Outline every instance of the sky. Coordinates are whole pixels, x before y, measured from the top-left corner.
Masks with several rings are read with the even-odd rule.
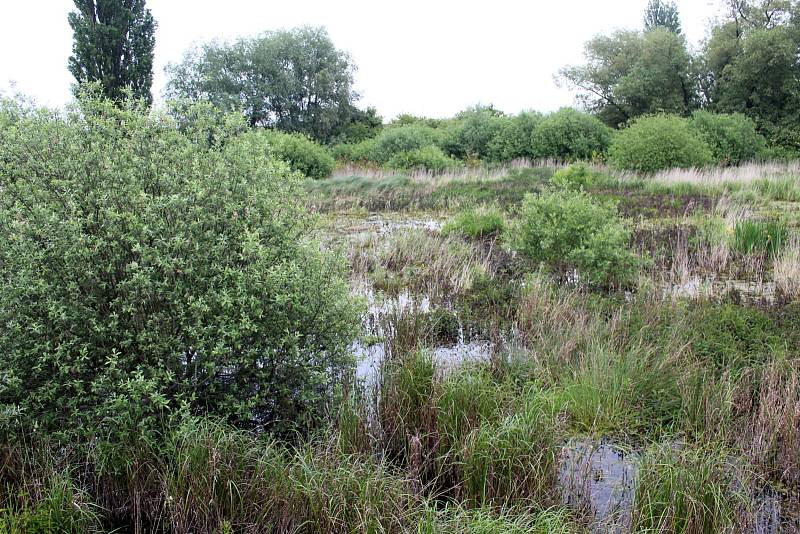
[[[527,109],[550,111],[576,103],[574,91],[557,83],[553,77],[564,65],[581,63],[584,42],[596,34],[641,27],[646,0],[405,0],[401,2],[361,0],[147,0],[158,25],[156,36],[154,96],[159,101],[166,81],[164,66],[180,60],[185,50],[196,43],[216,38],[229,39],[304,25],[325,26],[337,47],[348,52],[357,66],[355,88],[362,96],[360,106],[374,106],[386,120],[402,113],[444,118],[474,104],[490,104],[510,114]],[[60,107],[70,100],[73,79],[66,68],[73,37],[66,16],[74,7],[72,0],[0,0],[0,92],[21,92],[43,106]],[[685,34],[695,47],[705,36],[712,19],[721,12],[720,0],[677,0]]]

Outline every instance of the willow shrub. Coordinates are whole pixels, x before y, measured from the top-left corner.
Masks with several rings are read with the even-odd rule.
[[[609,157],[612,164],[620,169],[645,173],[651,173],[670,168],[695,168],[710,165],[714,160],[712,150],[700,134],[694,130],[688,120],[675,115],[653,115],[641,117],[632,122],[630,126],[616,135],[609,149]]]
[[[277,158],[287,162],[292,170],[300,172],[309,178],[322,179],[330,177],[335,167],[335,160],[328,149],[311,139],[301,134],[295,134],[286,133],[275,130],[271,130],[262,132],[268,144],[270,153]]]
[[[639,259],[628,246],[632,235],[630,225],[618,216],[616,208],[596,201],[582,191],[557,190],[536,195],[526,195],[515,222],[509,233],[509,245],[524,257],[534,262],[544,263],[560,274],[566,277],[572,269],[578,270],[578,281],[594,286],[623,286],[632,283],[638,271]]]
[[[0,110],[0,411],[46,431],[111,437],[131,429],[154,428],[164,417],[181,410],[220,416],[239,426],[286,432],[313,426],[335,398],[337,380],[353,365],[349,347],[358,328],[358,310],[349,302],[344,263],[309,238],[312,220],[302,206],[300,175],[266,155],[257,133],[245,133],[218,143],[198,143],[170,119],[132,103],[121,108],[90,95],[62,114],[4,103]]]

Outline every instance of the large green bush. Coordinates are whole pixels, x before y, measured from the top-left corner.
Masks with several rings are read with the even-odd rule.
[[[441,172],[445,170],[462,166],[462,162],[450,157],[446,154],[438,147],[433,145],[429,145],[415,150],[401,152],[394,155],[385,165],[392,169],[402,170],[421,169],[436,172]]]
[[[310,178],[321,179],[329,177],[335,168],[335,160],[327,149],[304,135],[283,133],[275,130],[265,131],[264,135],[269,146],[269,152],[275,157],[287,162],[292,170],[298,171]]]
[[[537,158],[546,158],[566,161],[589,160],[605,153],[609,146],[612,136],[612,130],[596,118],[591,115],[569,108],[564,108],[543,118],[538,124],[533,132],[531,140],[533,156]]]
[[[655,115],[638,118],[628,127],[616,135],[609,151],[609,156],[612,163],[619,169],[648,173],[671,168],[684,168],[703,167],[713,162],[713,154],[707,143],[703,139],[691,126],[689,120],[673,115]]]
[[[436,145],[441,135],[436,129],[419,125],[410,125],[387,128],[371,143],[368,159],[377,163],[385,164],[394,156],[401,153],[414,151],[430,145]]]
[[[512,118],[503,121],[487,147],[487,158],[492,161],[509,161],[519,158],[536,158],[536,153],[532,144],[532,136],[543,117],[539,113],[531,112],[523,112]]]
[[[696,111],[691,118],[691,127],[697,131],[710,147],[715,160],[719,163],[733,165],[757,159],[766,147],[766,139],[757,132],[755,123],[749,118],[741,114],[716,114],[704,111]]]
[[[501,113],[491,107],[476,106],[459,113],[454,121],[452,121],[446,129],[447,133],[444,143],[444,148],[450,155],[463,159],[470,159],[474,160],[485,159],[489,156],[491,144],[509,119],[503,117]]]
[[[314,424],[334,398],[337,381],[353,364],[349,349],[358,325],[358,312],[349,301],[343,263],[308,237],[312,222],[302,206],[300,178],[284,164],[266,155],[259,133],[247,133],[212,147],[196,143],[170,119],[131,103],[120,109],[107,101],[86,97],[65,115],[4,104],[0,109],[0,263],[0,413],[19,414],[24,421],[45,431],[79,433],[122,439],[130,429],[153,428],[162,417],[179,410],[222,417],[240,426],[286,431]]]
[[[537,195],[530,194],[525,197],[516,222],[511,229],[509,244],[521,255],[533,261],[545,263],[561,274],[567,274],[570,269],[577,269],[579,282],[602,286],[617,286],[631,283],[637,271],[638,261],[636,255],[627,247],[631,237],[631,230],[626,222],[618,217],[615,207],[596,202],[587,194],[581,191],[558,190]]]

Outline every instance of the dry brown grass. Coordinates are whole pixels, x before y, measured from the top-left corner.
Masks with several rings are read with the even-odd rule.
[[[797,299],[800,295],[800,237],[795,236],[787,245],[781,254],[775,259],[774,264],[773,276],[778,293],[784,297],[790,299]]]

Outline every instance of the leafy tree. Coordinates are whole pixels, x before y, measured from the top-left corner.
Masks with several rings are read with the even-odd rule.
[[[186,411],[224,418],[238,426],[266,428],[281,434],[316,424],[335,398],[337,382],[352,366],[350,347],[358,328],[358,310],[349,301],[344,263],[321,248],[311,237],[313,223],[302,204],[300,176],[266,153],[259,131],[223,136],[225,142],[208,144],[205,129],[197,136],[131,99],[118,108],[108,100],[85,97],[65,115],[0,105],[0,280],[0,413],[20,412],[27,422],[45,432],[105,437],[115,442],[159,426],[168,415]]]
[[[297,171],[310,178],[317,179],[323,179],[329,177],[335,168],[335,160],[326,147],[319,144],[301,134],[290,134],[274,130],[265,130],[262,135],[268,145],[266,149],[273,156],[288,163],[292,170]]]
[[[774,138],[776,129],[783,127],[795,129],[800,127],[800,60],[798,53],[800,42],[797,32],[788,27],[778,27],[771,29],[757,29],[747,34],[741,41],[741,50],[724,69],[717,85],[714,109],[726,112],[741,112],[754,119],[762,131],[771,132]]]
[[[645,11],[644,22],[645,31],[649,31],[658,28],[662,28],[677,34],[682,33],[678,10],[674,2],[663,0],[650,0]]]
[[[152,101],[151,89],[153,78],[153,55],[155,43],[154,35],[156,24],[144,0],[73,0],[78,11],[68,14],[68,21],[74,33],[73,53],[69,59],[69,69],[79,84],[87,82],[100,82],[106,95],[116,101],[126,97],[126,90],[130,90],[135,98],[145,99],[148,103]]]
[[[336,48],[324,28],[303,27],[295,30],[268,32],[253,38],[244,38],[232,43],[210,42],[187,52],[180,63],[169,65],[167,69],[170,78],[167,87],[167,95],[172,98],[207,99],[221,109],[228,111],[242,111],[251,125],[271,127],[285,131],[302,133],[322,142],[330,142],[349,128],[356,114],[354,103],[358,96],[352,86],[355,67],[346,53]]]
[[[582,91],[579,98],[589,110],[595,112],[607,125],[616,126],[642,115],[664,112],[687,115],[699,105],[691,58],[684,37],[662,28],[656,28],[644,33],[627,31],[617,32],[610,36],[598,36],[587,43],[585,49],[586,64],[562,69],[561,77],[573,86]]]

